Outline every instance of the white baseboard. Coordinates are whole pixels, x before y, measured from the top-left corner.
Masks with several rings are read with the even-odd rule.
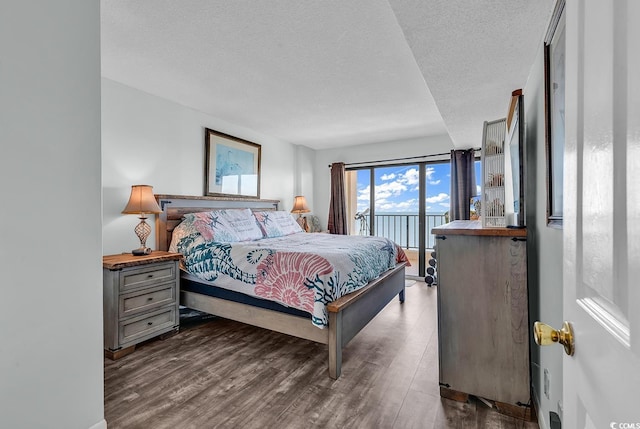
[[[95,424],[89,428],[87,429],[107,429],[107,423],[104,419],[99,422]]]

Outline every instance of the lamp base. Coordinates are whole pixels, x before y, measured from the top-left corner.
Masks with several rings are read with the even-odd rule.
[[[306,217],[304,217],[300,214],[298,218],[296,220],[297,222],[300,226],[305,232],[309,232],[310,230]]]
[[[140,223],[136,226],[134,230],[140,241],[141,246],[137,249],[132,250],[132,254],[135,256],[142,256],[151,254],[153,250],[146,246],[146,240],[151,232],[151,227],[144,221],[147,219],[143,212],[140,216]]]
[[[152,249],[147,247],[143,247],[136,249],[132,250],[132,255],[137,256],[141,256],[148,255],[152,253]]]

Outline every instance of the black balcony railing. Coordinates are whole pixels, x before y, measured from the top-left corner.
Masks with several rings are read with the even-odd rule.
[[[407,249],[419,249],[419,215],[415,214],[376,214],[374,221],[374,235],[384,237]],[[435,238],[431,233],[431,229],[446,223],[446,218],[445,214],[429,214],[425,216],[426,234],[426,249],[432,249],[435,243]],[[364,215],[366,226],[370,225],[371,219],[371,215]],[[356,232],[361,230],[361,224],[362,220],[356,220]],[[368,227],[364,229],[368,231]]]

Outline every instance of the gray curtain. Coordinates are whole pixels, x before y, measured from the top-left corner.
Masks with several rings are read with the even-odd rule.
[[[477,194],[475,178],[475,159],[474,155],[475,151],[472,149],[467,150],[451,150],[451,187],[450,210],[450,220],[466,220],[470,219],[470,199]]]
[[[330,200],[328,224],[329,233],[347,235],[346,210],[345,187],[345,163],[333,163],[331,166],[331,196]]]

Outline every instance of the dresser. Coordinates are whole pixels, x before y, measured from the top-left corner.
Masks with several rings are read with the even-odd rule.
[[[450,399],[465,401],[472,395],[491,401],[500,412],[527,420],[532,419],[530,390],[528,301],[527,280],[526,230],[500,227],[482,227],[481,221],[455,221],[431,230],[435,236],[438,270],[438,319],[440,395]]]
[[[128,254],[107,255],[103,257],[103,312],[105,356],[115,360],[134,351],[136,344],[162,334],[175,333],[179,328],[179,264],[180,254],[159,251],[155,251],[149,255],[135,256]]]

